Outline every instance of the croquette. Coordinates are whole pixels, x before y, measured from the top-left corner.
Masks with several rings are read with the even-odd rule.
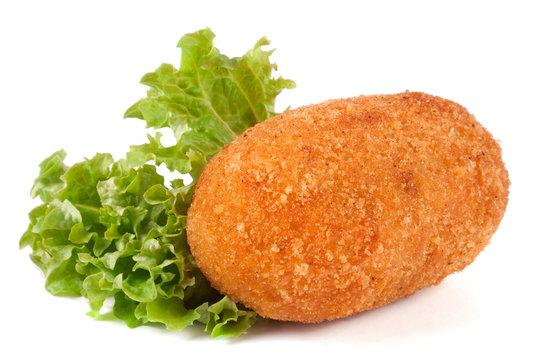
[[[417,92],[406,92],[401,94],[364,96],[329,101],[284,112],[247,130],[211,159],[198,182],[187,219],[188,241],[198,266],[216,289],[268,318],[309,323],[339,318],[381,306],[410,295],[422,288],[438,284],[448,275],[461,270],[473,261],[488,243],[502,219],[508,200],[509,178],[503,162],[500,147],[487,130],[463,107],[449,100]]]

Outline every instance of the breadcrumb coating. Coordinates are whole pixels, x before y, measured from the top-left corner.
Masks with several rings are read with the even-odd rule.
[[[338,318],[382,306],[425,287],[438,284],[448,275],[469,265],[488,243],[502,219],[508,200],[509,177],[503,163],[499,145],[465,108],[451,101],[421,93],[406,92],[401,94],[365,96],[330,101],[289,111],[252,127],[212,158],[198,182],[187,220],[188,242],[198,265],[215,288],[264,317],[309,323]]]

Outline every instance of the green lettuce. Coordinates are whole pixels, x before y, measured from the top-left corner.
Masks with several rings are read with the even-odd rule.
[[[107,318],[100,313],[106,299],[113,299],[112,313],[132,328],[150,322],[163,323],[169,330],[179,330],[198,322],[214,337],[241,335],[256,321],[256,314],[213,289],[197,267],[186,240],[186,218],[196,182],[208,160],[225,145],[251,126],[275,115],[274,102],[281,89],[294,87],[293,81],[271,77],[275,66],[268,60],[272,52],[261,48],[270,43],[264,38],[242,57],[228,59],[213,46],[214,33],[207,29],[183,36],[178,45],[182,50],[181,64],[178,70],[164,63],[156,71],[145,75],[140,82],[150,87],[146,97],[138,101],[126,111],[125,116],[145,120],[148,128],[171,128],[176,138],[176,145],[163,147],[159,131],[155,136],[148,135],[148,143],[131,147],[125,158],[115,161],[110,154],[99,154],[69,167],[63,163],[67,153],[61,150],[51,155],[40,164],[40,172],[31,190],[31,196],[40,198],[43,202],[29,213],[30,224],[20,240],[20,248],[31,247],[30,259],[46,274],[45,287],[53,295],[86,297],[90,306],[89,315],[97,319]],[[164,163],[170,171],[191,175],[193,181],[187,185],[179,178],[167,184],[155,167]]]

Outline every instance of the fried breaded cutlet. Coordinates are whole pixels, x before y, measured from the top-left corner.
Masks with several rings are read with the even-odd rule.
[[[488,131],[463,107],[451,101],[421,93],[407,92],[395,95],[375,95],[328,101],[288,111],[249,129],[213,157],[198,181],[187,221],[188,242],[198,265],[215,288],[264,317],[303,322],[317,322],[343,317],[387,304],[425,287],[438,284],[447,276],[469,265],[488,243],[501,221],[507,204],[509,179],[501,157],[501,149]]]

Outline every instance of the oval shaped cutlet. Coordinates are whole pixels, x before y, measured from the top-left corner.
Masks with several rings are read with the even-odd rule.
[[[187,221],[188,242],[198,265],[215,288],[265,317],[302,322],[316,322],[343,317],[387,304],[427,286],[438,284],[449,274],[461,270],[470,263],[488,243],[502,219],[507,203],[509,181],[498,144],[465,108],[451,101],[421,93],[406,93],[392,95],[377,95],[330,101],[289,111],[252,127],[213,157],[198,181]]]

